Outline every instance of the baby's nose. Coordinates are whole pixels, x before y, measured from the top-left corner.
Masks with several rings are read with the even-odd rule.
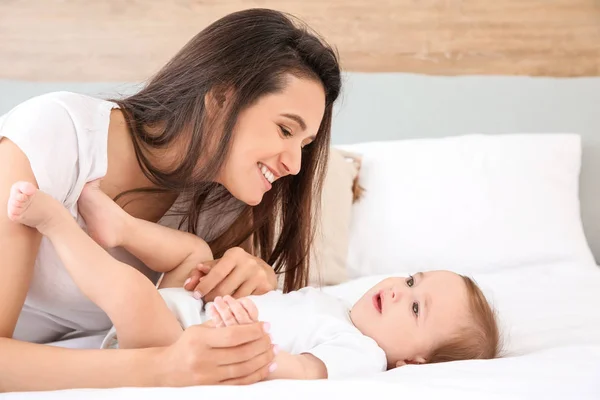
[[[391,288],[391,293],[390,297],[393,302],[399,301],[401,299],[402,295],[400,291],[395,288]]]

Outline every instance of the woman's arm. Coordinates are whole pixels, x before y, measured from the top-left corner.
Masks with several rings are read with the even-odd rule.
[[[153,378],[158,349],[112,350],[80,350],[28,343],[6,338],[0,338],[0,392],[54,390],[77,388],[110,388],[126,386],[154,386],[159,384]]]
[[[7,208],[11,185],[18,180],[27,180],[36,182],[28,160],[16,145],[7,139],[0,139],[0,249],[0,337],[8,338],[12,336],[28,290],[36,257],[41,239],[41,235],[34,229],[13,222],[8,219]]]
[[[265,379],[269,373],[269,368],[274,356],[270,340],[261,322],[255,324],[215,329],[200,325],[188,328],[176,343],[168,347],[125,350],[90,350],[72,349],[22,342],[0,337],[0,392],[55,390],[78,388],[155,387],[175,387],[224,384],[252,384]]]

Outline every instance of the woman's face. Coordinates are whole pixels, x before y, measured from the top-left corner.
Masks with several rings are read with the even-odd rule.
[[[314,80],[287,75],[284,89],[277,93],[267,95],[241,113],[234,128],[232,147],[217,180],[236,198],[252,206],[259,204],[266,192],[270,190],[274,181],[290,174],[295,175],[300,171],[303,147],[308,145],[315,139],[322,120],[325,108],[325,94],[321,83]]]

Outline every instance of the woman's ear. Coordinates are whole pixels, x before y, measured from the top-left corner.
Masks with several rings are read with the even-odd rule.
[[[205,106],[208,112],[212,115],[220,109],[223,109],[227,104],[231,97],[233,93],[233,89],[226,89],[220,86],[215,86],[209,90],[205,96]]]

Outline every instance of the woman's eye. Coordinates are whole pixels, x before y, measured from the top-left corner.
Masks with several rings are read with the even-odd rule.
[[[291,137],[292,135],[291,131],[284,127],[280,125],[280,129],[284,137]]]
[[[417,316],[419,316],[419,304],[416,302],[414,302],[412,306],[413,313]]]
[[[413,276],[411,276],[406,280],[406,284],[410,287],[412,287],[414,284],[414,280]]]

